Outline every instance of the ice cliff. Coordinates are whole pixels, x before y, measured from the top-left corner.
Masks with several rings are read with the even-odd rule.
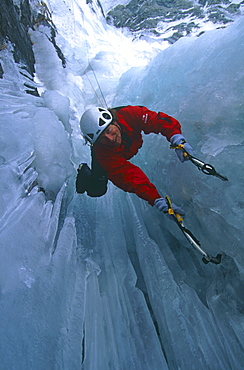
[[[244,20],[240,18],[226,28],[207,32],[199,37],[182,38],[167,49],[160,51],[161,45],[148,45],[142,41],[133,42],[131,37],[106,24],[99,7],[85,2],[52,0],[48,3],[2,1],[2,20],[9,31],[11,22],[6,14],[7,4],[11,5],[13,19],[23,19],[18,29],[22,42],[30,46],[19,48],[2,26],[0,58],[0,173],[1,204],[0,209],[0,354],[2,370],[82,369],[87,370],[128,369],[145,370],[180,369],[239,370],[244,368],[243,277],[244,262],[243,251],[243,200],[244,170],[243,166]],[[224,256],[221,265],[203,265],[199,254],[190,247],[175,225],[155,209],[133,195],[125,193],[111,184],[105,196],[95,199],[75,193],[76,168],[81,161],[90,162],[90,154],[81,137],[78,125],[80,116],[86,107],[103,103],[94,72],[108,105],[140,104],[154,110],[161,110],[179,119],[185,136],[194,149],[196,156],[209,163],[230,179],[227,183],[205,175],[190,163],[181,164],[165,138],[151,134],[145,135],[143,148],[133,161],[141,167],[163,195],[167,194],[186,211],[186,224],[201,242],[203,249],[214,255],[220,253]]]

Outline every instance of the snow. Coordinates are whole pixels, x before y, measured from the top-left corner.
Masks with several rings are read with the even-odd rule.
[[[104,23],[98,10],[98,17],[85,2],[50,0],[49,4],[58,33],[56,40],[66,59],[65,69],[50,41],[50,28],[41,25],[30,32],[36,63],[35,84],[42,96],[36,97],[25,93],[26,78],[18,72],[20,67],[13,62],[10,44],[0,52],[4,73],[0,83],[0,182],[1,196],[0,219],[0,262],[1,368],[6,369],[130,369],[242,369],[244,365],[243,348],[243,149],[243,39],[244,19],[240,19],[225,29],[210,31],[198,38],[183,38],[168,48],[133,41],[130,37]],[[175,225],[162,214],[134,195],[128,194],[110,184],[106,195],[98,199],[75,194],[76,168],[81,161],[90,162],[90,153],[79,132],[79,117],[87,107],[98,104],[102,97],[94,76],[94,71],[107,103],[112,106],[124,104],[144,104],[150,109],[163,111],[181,120],[184,134],[198,158],[212,164],[219,172],[229,178],[228,183],[205,175],[190,163],[180,163],[165,138],[151,134],[145,137],[143,147],[133,161],[141,167],[163,195],[167,194],[186,211],[186,225],[201,242],[202,248],[213,255],[223,253],[221,265],[204,265],[199,254],[192,249]]]
[[[129,0],[100,0],[100,3],[105,13],[105,14],[109,12],[110,10],[118,5],[124,5],[124,6],[128,4],[131,1]]]

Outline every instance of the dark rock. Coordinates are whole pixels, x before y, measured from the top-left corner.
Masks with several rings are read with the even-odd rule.
[[[35,24],[37,25],[41,25],[49,27],[51,31],[51,37],[47,36],[49,40],[53,45],[56,51],[58,56],[60,59],[62,63],[63,68],[67,67],[66,66],[66,62],[65,57],[61,50],[57,44],[55,39],[57,32],[56,28],[51,18],[51,14],[46,4],[42,2],[42,7],[41,12],[38,13],[35,20]]]
[[[52,42],[54,46],[58,56],[62,62],[62,65],[64,69],[66,66],[66,60],[64,55],[61,50],[57,44],[55,39],[56,35],[56,31],[52,26],[51,29],[51,42]]]
[[[160,36],[170,30],[175,31],[167,40],[171,43],[175,42],[181,37],[191,34],[197,27],[194,21],[201,19],[205,21],[210,21],[215,24],[226,25],[233,21],[235,16],[240,14],[240,8],[243,3],[237,4],[233,3],[229,0],[197,0],[199,1],[183,0],[131,0],[127,5],[119,5],[108,12],[106,19],[108,24],[112,24],[116,27],[121,28],[127,27],[139,39],[145,33],[151,33],[155,36]],[[166,29],[157,29],[158,22],[163,22]],[[173,27],[170,27],[171,22],[175,22],[179,20],[179,24]]]
[[[93,5],[94,2],[97,4],[101,11],[103,16],[105,17],[105,16],[102,5],[101,4],[99,0],[86,0],[86,4],[89,4],[93,12],[96,13],[96,11]]]
[[[0,5],[0,40],[2,44],[7,40],[13,44],[14,48],[13,54],[15,62],[19,63],[23,63],[30,74],[33,75],[34,71],[34,65],[35,61],[30,38],[27,31],[32,25],[31,13],[30,6],[28,0],[24,0],[21,5],[21,9],[15,7],[12,0],[1,0]]]
[[[3,70],[1,63],[0,64],[0,78],[3,78],[4,71]]]
[[[28,33],[29,28],[34,29],[34,26],[42,25],[47,26],[51,29],[49,40],[54,46],[58,56],[61,60],[64,68],[66,67],[66,61],[64,56],[56,41],[56,28],[52,21],[50,12],[47,6],[44,2],[41,2],[39,14],[36,11],[34,15],[28,0],[21,0],[19,7],[14,5],[12,0],[1,0],[0,5],[0,43],[3,48],[6,42],[11,42],[13,46],[13,54],[15,62],[21,64],[22,72],[25,68],[31,76],[34,76],[35,68],[34,69],[35,60],[30,37]],[[24,76],[30,80],[30,82],[23,84],[27,87],[26,92],[33,95],[38,96],[38,90],[33,86],[32,82],[27,75]],[[2,78],[4,72],[2,67],[0,64],[0,78]],[[19,72],[23,74],[25,73]]]

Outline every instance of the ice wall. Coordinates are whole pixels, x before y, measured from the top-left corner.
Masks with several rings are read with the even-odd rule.
[[[243,140],[243,117],[244,113],[242,101],[243,93],[243,42],[241,38],[243,31],[243,19],[226,29],[210,31],[199,38],[183,38],[174,45],[161,53],[143,70],[132,69],[124,74],[118,87],[114,105],[127,104],[140,104],[149,105],[155,110],[164,110],[178,119],[182,124],[183,132],[187,139],[194,147],[196,156],[210,162],[218,168],[219,172],[225,173],[230,180],[228,184],[221,183],[215,179],[205,177],[193,170],[189,164],[179,165],[180,187],[185,183],[184,188],[189,187],[188,196],[195,194],[209,208],[215,209],[232,225],[241,228],[242,216],[241,194],[235,188],[243,184],[243,170],[241,156]],[[150,150],[154,165],[164,168],[168,165],[166,172],[177,176],[176,167],[172,167],[171,159],[161,148],[162,138],[157,138],[160,147],[154,145]],[[171,183],[168,176],[169,190],[177,186],[177,194],[179,189],[174,176]],[[158,159],[158,150],[162,150],[163,160]],[[159,178],[158,185],[166,181],[158,174]],[[196,186],[196,181],[200,181],[201,186]],[[203,187],[207,187],[203,195]],[[220,201],[224,198],[225,202]],[[235,207],[231,206],[234,202]]]
[[[185,369],[189,366],[189,359],[196,353],[196,361],[191,362],[191,368],[242,368],[244,364],[242,355],[243,339],[234,328],[243,325],[242,309],[243,305],[243,295],[240,290],[243,285],[243,198],[241,190],[243,186],[243,163],[242,159],[243,147],[243,67],[244,47],[242,38],[244,24],[242,20],[224,30],[218,30],[207,33],[199,38],[182,39],[173,46],[162,52],[143,70],[132,69],[123,75],[117,90],[114,105],[129,104],[144,104],[155,110],[162,110],[178,118],[182,124],[184,134],[195,150],[195,155],[214,165],[222,173],[229,177],[229,183],[224,183],[217,179],[205,176],[190,163],[179,163],[174,153],[169,153],[169,144],[162,138],[151,135],[145,139],[145,145],[134,162],[140,165],[154,182],[162,194],[168,194],[186,210],[186,224],[198,237],[204,247],[212,254],[223,253],[224,257],[221,266],[203,266],[195,261],[196,254],[182,247],[186,245],[172,225],[145,210],[141,211],[146,231],[152,240],[156,243],[164,258],[161,266],[159,257],[155,259],[160,266],[158,270],[152,265],[153,257],[148,262],[151,245],[138,240],[136,251],[140,269],[159,329],[168,362],[170,368],[181,367]],[[232,339],[226,341],[228,331]],[[151,271],[158,271],[152,277]],[[143,253],[143,244],[147,247]]]
[[[77,40],[73,40],[69,29],[74,24],[62,23],[65,5],[55,0],[52,4],[59,31],[58,39],[68,63],[65,70],[48,37],[50,30],[42,25],[30,31],[35,55],[38,86],[41,96],[35,97],[25,93],[24,83],[30,80],[19,74],[19,67],[13,62],[10,44],[0,54],[4,74],[0,81],[1,123],[0,169],[1,173],[0,240],[0,306],[1,326],[0,349],[2,369],[143,369],[240,369],[244,368],[243,347],[243,196],[243,139],[241,125],[243,118],[243,20],[237,22],[225,30],[216,30],[197,39],[181,40],[160,54],[145,68],[134,68],[123,75],[118,86],[118,78],[124,69],[118,49],[110,49],[102,36],[91,60],[106,97],[115,104],[146,104],[150,109],[163,110],[181,120],[186,138],[194,146],[196,156],[210,162],[221,172],[229,177],[228,183],[203,175],[191,163],[180,164],[164,138],[151,135],[147,136],[143,147],[134,161],[141,166],[163,194],[168,194],[185,209],[187,226],[196,234],[205,249],[212,254],[223,253],[222,265],[204,265],[196,252],[191,249],[174,224],[135,196],[124,193],[110,184],[108,192],[104,197],[95,199],[75,194],[74,183],[77,163],[89,159],[89,149],[83,145],[78,128],[78,118],[84,107],[97,103],[96,97],[86,78],[87,58]],[[88,13],[85,23],[96,30],[96,35],[106,35],[106,28],[93,24],[92,12],[82,4]],[[78,31],[84,36],[84,27],[76,25]],[[120,37],[116,34],[116,46]],[[125,42],[121,34],[121,46]],[[110,82],[110,70],[114,78]]]

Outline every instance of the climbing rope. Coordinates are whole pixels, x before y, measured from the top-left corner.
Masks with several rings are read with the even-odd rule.
[[[86,77],[91,86],[92,90],[93,90],[95,95],[101,106],[101,107],[105,108],[104,107],[108,108],[108,106],[104,95],[100,84],[97,78],[96,72],[94,70],[90,62],[89,56],[88,43],[87,36],[85,32],[85,43],[87,62],[88,66],[92,72],[94,76],[95,80],[101,95],[102,99],[99,96],[88,74],[86,73],[84,74]],[[74,37],[76,34],[76,24],[75,15],[74,6],[73,4],[74,23]],[[83,29],[85,29],[85,23],[84,16],[84,12],[82,12],[82,15]],[[72,0],[72,5],[74,1],[75,0]],[[103,99],[103,103],[102,101]]]

